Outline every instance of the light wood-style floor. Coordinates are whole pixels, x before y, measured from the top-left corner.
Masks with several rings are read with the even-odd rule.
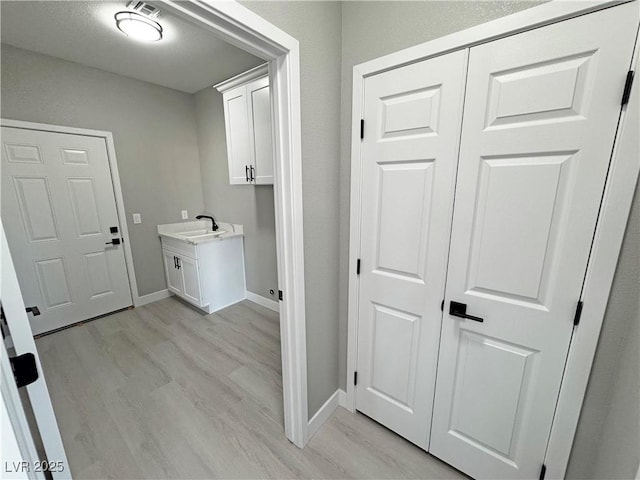
[[[420,478],[431,479],[466,478],[458,472],[361,414],[353,415],[340,407],[302,451],[284,437],[278,315],[246,300],[212,315],[205,315],[171,298],[142,307],[125,311],[40,338],[37,344],[74,478],[378,478]]]

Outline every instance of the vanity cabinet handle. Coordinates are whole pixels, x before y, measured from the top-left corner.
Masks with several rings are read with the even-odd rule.
[[[249,166],[246,165],[245,168],[246,181],[248,182],[250,181],[249,174]]]
[[[181,268],[181,264],[180,259],[181,258],[177,257],[177,268],[179,269]]]
[[[250,181],[255,181],[255,179],[254,170],[255,170],[253,166],[250,166]]]

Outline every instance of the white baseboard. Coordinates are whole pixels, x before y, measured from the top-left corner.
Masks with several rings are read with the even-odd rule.
[[[246,291],[246,298],[251,301],[271,310],[279,313],[279,304],[278,302],[256,294],[248,291]]]
[[[339,405],[339,398],[341,390],[337,389],[329,398],[309,421],[308,424],[308,437],[309,441],[313,436],[328,419]]]
[[[134,301],[134,307],[139,307],[151,303],[167,298],[171,296],[171,294],[168,289],[164,289],[156,292],[138,297],[138,299]]]
[[[347,395],[345,391],[341,389],[338,390],[339,394],[339,406],[340,406],[348,410],[350,410],[348,406],[347,405]]]

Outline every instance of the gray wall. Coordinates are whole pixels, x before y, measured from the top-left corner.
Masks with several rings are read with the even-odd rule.
[[[640,188],[637,187],[609,301],[583,407],[566,478],[571,479],[634,479],[640,460],[640,234]]]
[[[180,211],[185,208],[192,217],[203,209],[199,154],[198,154],[193,96],[173,90],[2,44],[1,59],[1,116],[5,118],[109,131],[113,133],[138,286],[139,294],[144,295],[166,288],[160,244],[156,231],[157,224],[181,221]],[[141,213],[143,222],[134,226],[130,215],[135,212]]]
[[[245,251],[247,290],[277,302],[278,289],[273,186],[230,185],[228,169],[222,94],[212,88],[206,88],[195,94],[195,105],[199,152],[200,152],[204,206],[206,212],[223,221],[242,224],[245,232]],[[271,288],[277,293],[270,296]]]
[[[303,198],[307,338],[309,414],[311,417],[338,387],[338,270],[339,166],[341,19],[341,4],[337,2],[241,2],[247,7],[300,41],[301,87]]]

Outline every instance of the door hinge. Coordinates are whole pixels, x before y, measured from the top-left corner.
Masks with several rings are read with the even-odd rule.
[[[278,290],[278,297],[281,302],[283,299],[283,294],[282,290]]]
[[[546,473],[546,466],[544,463],[541,468],[540,474],[539,476],[539,480],[544,480]]]
[[[364,119],[361,119],[360,126],[360,138],[363,139],[364,139]]]
[[[361,260],[359,259],[357,259],[356,272],[357,275],[360,275]]]
[[[579,324],[583,308],[583,303],[580,299],[577,304],[575,313],[573,323],[574,326]]]
[[[354,385],[357,385],[358,372],[356,371],[354,371]]]
[[[36,381],[39,377],[34,354],[32,353],[27,353],[15,356],[10,358],[10,362],[13,372],[16,384],[18,388],[28,385]]]
[[[629,100],[634,77],[634,71],[630,70],[627,74],[621,102],[621,106],[623,106],[627,104]]]

